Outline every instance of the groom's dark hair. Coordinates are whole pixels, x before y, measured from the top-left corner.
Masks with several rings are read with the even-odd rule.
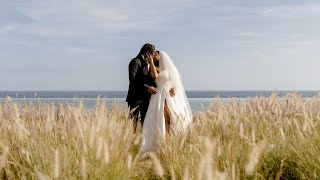
[[[143,45],[138,55],[136,56],[138,57],[142,55],[144,55],[148,53],[151,53],[155,51],[155,46],[149,43],[147,43]]]

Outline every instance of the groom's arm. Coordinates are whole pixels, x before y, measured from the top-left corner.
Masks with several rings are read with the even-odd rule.
[[[144,84],[145,89],[148,90],[152,87],[147,84]]]
[[[146,80],[144,86],[149,93],[152,94],[156,94],[157,92],[156,85],[153,78],[152,78],[150,74],[149,75],[149,76]]]

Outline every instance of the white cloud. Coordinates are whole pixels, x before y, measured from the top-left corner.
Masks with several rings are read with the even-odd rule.
[[[288,37],[292,39],[295,39],[302,38],[306,37],[305,33],[292,33],[287,35],[289,36]]]
[[[301,46],[310,46],[315,44],[311,41],[303,40],[297,41],[299,40],[288,40],[286,41],[280,42],[276,42],[275,45],[278,46],[288,47]]]
[[[238,33],[234,33],[233,36],[246,37],[263,37],[264,35],[265,34],[254,32],[242,32]]]
[[[5,25],[1,27],[0,28],[0,34],[2,34],[10,32],[16,30],[18,26],[17,24],[9,24]]]
[[[171,2],[167,0],[155,3],[148,1],[137,1],[117,2],[92,0],[90,2],[82,0],[74,0],[66,1],[58,0],[38,1],[34,0],[17,3],[17,10],[26,17],[32,20],[30,23],[24,23],[20,31],[24,33],[40,36],[57,37],[57,36],[66,37],[93,36],[96,34],[106,34],[122,32],[147,31],[157,30],[165,28],[164,24],[172,20],[176,14],[177,11],[182,8],[190,8],[190,5],[195,5],[193,0],[191,1],[177,1]]]
[[[63,50],[66,50],[64,51],[70,54],[84,54],[93,53],[96,51],[94,50],[89,48],[79,47],[67,47]]]
[[[265,8],[258,12],[259,15],[267,17],[272,17],[284,19],[292,19],[301,18],[309,16],[320,15],[320,3],[311,3],[305,2],[307,3],[299,4],[293,4],[282,5],[270,7]]]

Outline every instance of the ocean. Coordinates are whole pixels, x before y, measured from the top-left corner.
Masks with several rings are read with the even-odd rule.
[[[0,91],[0,103],[4,103],[7,96],[11,97],[12,101],[22,104],[26,103],[31,102],[35,104],[39,102],[43,102],[52,103],[56,105],[61,104],[78,104],[82,100],[84,104],[87,108],[91,108],[95,107],[97,97],[99,96],[102,99],[106,99],[107,106],[110,107],[114,103],[118,103],[123,106],[127,106],[125,100],[127,91]],[[274,91],[186,91],[186,92],[192,111],[195,112],[206,110],[216,97],[220,98],[224,101],[231,97],[237,98],[238,101],[242,101],[249,97],[258,97],[262,96],[267,97],[271,95]],[[310,98],[316,95],[318,95],[319,91],[277,91],[279,97],[282,97],[289,93],[295,92],[306,98]]]

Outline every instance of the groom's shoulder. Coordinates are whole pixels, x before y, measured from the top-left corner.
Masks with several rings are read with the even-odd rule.
[[[137,57],[136,57],[132,59],[131,58],[130,64],[141,64],[141,59]]]

